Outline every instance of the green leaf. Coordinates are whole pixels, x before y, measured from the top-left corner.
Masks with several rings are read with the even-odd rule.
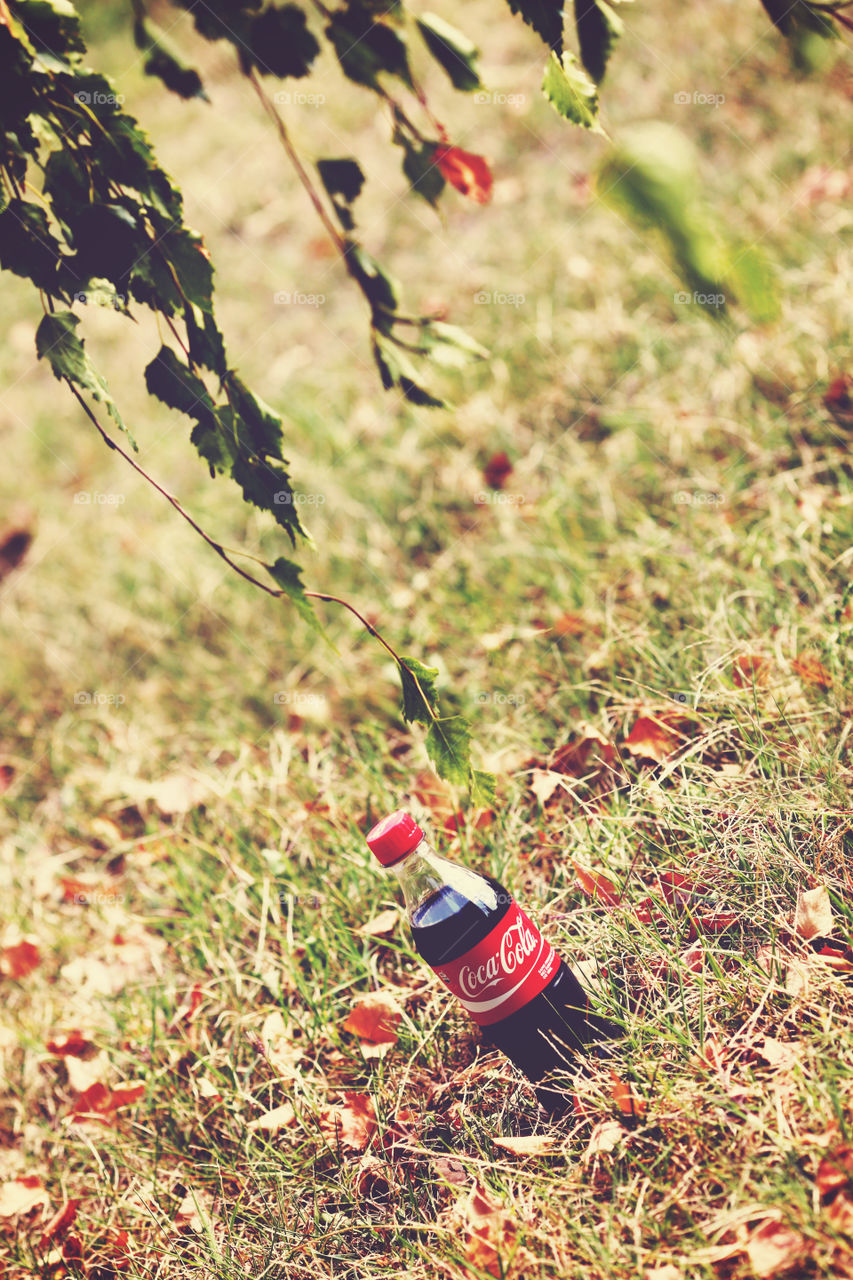
[[[596,86],[570,51],[564,51],[561,61],[555,52],[550,55],[546,67],[542,88],[544,94],[558,112],[572,123],[599,133],[604,133],[597,119],[598,103]]]
[[[460,327],[437,321],[431,321],[422,328],[422,340],[431,357],[436,363],[453,368],[463,368],[475,360],[488,358],[489,352]]]
[[[294,545],[297,533],[304,535],[305,531],[300,522],[296,505],[293,499],[293,490],[290,478],[284,466],[276,461],[240,452],[235,458],[231,470],[232,477],[241,487],[245,500],[273,515],[276,521],[287,533]],[[221,422],[227,421],[227,408],[216,413]]]
[[[125,425],[101,375],[97,373],[84,348],[84,342],[74,333],[80,319],[72,313],[65,311],[45,315],[39,325],[36,334],[36,347],[38,358],[47,358],[57,379],[66,379],[92,395],[95,400],[103,403],[109,414],[120,429],[127,432]],[[127,433],[135,450],[137,445]]]
[[[51,231],[46,213],[40,205],[14,197],[0,214],[0,267],[32,280],[36,287],[54,295],[66,293],[58,281],[57,273],[61,262],[60,245]]]
[[[208,425],[213,428],[214,403],[202,380],[181,361],[172,348],[164,345],[146,368],[144,373],[147,390],[168,407],[202,421],[208,416],[211,420]]]
[[[266,565],[267,570],[279,586],[293,603],[304,620],[316,631],[325,637],[326,633],[317,615],[312,603],[305,595],[305,589],[301,579],[302,569],[295,563],[280,557],[271,565]]]
[[[446,184],[445,178],[435,160],[435,143],[429,142],[417,147],[406,135],[401,134],[399,139],[395,136],[394,141],[398,141],[406,149],[402,169],[413,190],[435,208]]]
[[[239,420],[239,435],[241,446],[249,452],[282,460],[282,447],[283,425],[280,416],[268,405],[251,391],[234,371],[229,371],[222,383],[231,406]]]
[[[531,26],[549,47],[558,53],[562,53],[563,29],[563,0],[508,0],[509,6],[512,12],[521,16],[525,23]]]
[[[440,777],[461,786],[468,786],[471,772],[470,755],[471,732],[469,722],[460,715],[446,717],[440,717],[432,722],[426,736],[426,746],[428,755]]]
[[[465,92],[480,88],[481,82],[475,66],[479,51],[472,41],[462,32],[437,15],[427,12],[416,19],[419,30],[431,54],[447,74],[455,88]]]
[[[775,320],[779,317],[781,308],[778,293],[778,283],[769,261],[758,246],[745,245],[731,247],[731,264],[727,273],[727,282],[733,290],[736,297],[754,323],[759,324]]]
[[[160,79],[165,86],[183,99],[199,98],[209,102],[198,71],[186,63],[163,31],[147,17],[140,16],[135,20],[133,30],[135,46],[148,53],[143,67],[146,74]]]
[[[133,264],[130,286],[134,296],[154,309],[170,314],[184,310],[189,302],[204,311],[212,311],[213,269],[201,236],[179,223],[166,220],[152,211],[150,215],[154,234],[145,238],[143,250]]]
[[[574,0],[575,22],[582,62],[596,84],[603,80],[610,55],[617,40],[625,30],[622,20],[605,0]]]
[[[438,669],[426,666],[413,657],[403,656],[400,661],[399,668],[403,697],[403,715],[407,722],[429,723],[434,715],[433,708],[436,701],[436,682],[439,674]]]
[[[415,404],[425,407],[444,407],[444,402],[436,397],[423,386],[416,369],[407,352],[391,339],[374,328],[373,352],[383,385],[386,390],[396,386],[402,391],[406,399]]]
[[[355,223],[349,206],[358,198],[364,183],[364,174],[356,161],[348,158],[339,159],[322,159],[317,162],[318,172],[344,230],[352,231]]]
[[[488,808],[496,805],[496,776],[491,773],[472,769],[469,785],[469,794],[473,804]]]
[[[346,260],[350,273],[359,285],[374,311],[395,312],[398,304],[399,285],[380,265],[377,261],[354,241],[348,241],[346,248]]]
[[[336,51],[341,67],[349,79],[375,89],[380,89],[378,77],[383,72],[398,77],[411,89],[412,83],[406,46],[396,33],[383,22],[375,19],[367,5],[352,0],[345,8],[334,13],[325,31]]]
[[[286,4],[280,7],[270,7],[250,20],[247,41],[236,41],[244,72],[256,66],[262,74],[274,75],[280,78],[299,78],[307,76],[320,50],[317,40],[308,28],[305,13],[295,4]]]
[[[81,33],[79,15],[70,0],[17,0],[15,7],[16,13],[37,50],[52,54],[85,53],[86,47]]]

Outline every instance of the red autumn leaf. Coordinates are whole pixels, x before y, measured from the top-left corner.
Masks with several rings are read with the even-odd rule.
[[[15,770],[12,765],[4,763],[0,767],[0,795],[8,790],[11,786],[15,776]]]
[[[22,1175],[12,1181],[0,1184],[0,1218],[14,1217],[20,1214],[24,1214],[48,1204],[48,1197],[40,1178],[36,1175]]]
[[[602,874],[590,870],[573,860],[573,865],[582,891],[588,896],[603,903],[608,906],[617,906],[621,899],[621,895],[612,881]]]
[[[848,973],[853,972],[853,947],[842,944],[834,944],[825,942],[815,949],[815,954],[832,968],[840,972]]]
[[[507,479],[513,470],[513,466],[506,452],[499,452],[492,456],[483,469],[483,478],[490,487],[497,490],[503,489]]]
[[[624,744],[625,750],[638,758],[661,764],[681,746],[682,736],[663,716],[640,716],[634,724]]]
[[[418,1118],[415,1112],[406,1108],[401,1108],[391,1117],[387,1119],[380,1141],[387,1159],[392,1161],[405,1154],[410,1153],[417,1140],[416,1126]]]
[[[675,871],[665,871],[659,875],[658,880],[664,898],[668,903],[681,905],[688,901],[693,892],[697,891],[693,880],[683,873]]]
[[[579,615],[571,612],[567,612],[559,616],[554,623],[552,630],[559,636],[569,636],[580,635],[588,630],[588,625],[584,619]]]
[[[41,1248],[45,1248],[48,1243],[55,1238],[61,1240],[74,1220],[81,1201],[80,1199],[69,1199],[53,1216],[43,1228],[40,1244]]]
[[[16,943],[0,948],[0,974],[13,979],[19,980],[29,975],[41,963],[41,959],[38,947],[32,940],[23,939]]]
[[[397,1010],[394,999],[379,992],[364,997],[353,1007],[343,1024],[343,1029],[375,1044],[396,1043],[397,1037],[396,1028],[400,1020],[400,1014]]]
[[[92,898],[104,887],[100,884],[90,883],[74,878],[61,877],[59,881],[62,892],[62,901],[74,903],[78,905],[88,905]]]
[[[733,682],[738,688],[751,687],[755,684],[761,684],[766,683],[770,673],[771,665],[767,658],[752,654],[743,654],[734,659],[732,667],[732,676]]]
[[[610,1073],[612,1086],[611,1093],[611,1098],[622,1114],[638,1117],[645,1115],[647,1107],[645,1100],[638,1094],[633,1085],[622,1080],[611,1066]]]
[[[823,399],[823,403],[840,425],[847,427],[853,426],[853,397],[851,393],[853,389],[853,378],[846,374],[835,378],[830,385]]]
[[[63,1033],[56,1039],[52,1039],[46,1042],[46,1048],[48,1052],[57,1056],[70,1056],[84,1058],[90,1056],[96,1046],[92,1041],[87,1039],[79,1029],[75,1029]]]
[[[853,1187],[853,1145],[845,1144],[839,1146],[833,1151],[821,1160],[816,1177],[816,1183],[819,1194],[823,1198],[833,1194],[841,1188],[849,1186]]]
[[[73,1120],[88,1119],[108,1123],[115,1118],[115,1113],[118,1109],[136,1102],[144,1095],[145,1087],[143,1083],[110,1089],[101,1082],[96,1082],[76,1098],[71,1115]]]
[[[829,688],[831,681],[831,677],[825,666],[821,663],[816,654],[809,652],[805,652],[792,661],[792,668],[804,682],[825,689]]]
[[[170,1029],[175,1029],[181,1022],[190,1023],[194,1020],[203,998],[203,991],[200,983],[195,983],[186,999],[182,1003],[177,1010]]]
[[[344,1104],[330,1109],[320,1115],[320,1127],[324,1134],[332,1145],[340,1145],[355,1151],[361,1151],[366,1148],[376,1127],[376,1120],[372,1097],[366,1094],[347,1092],[344,1096]]]
[[[482,156],[467,152],[458,147],[442,144],[435,147],[433,158],[444,178],[449,183],[464,195],[482,204],[488,203],[492,196],[493,179],[489,166]]]
[[[80,1236],[74,1232],[69,1232],[62,1242],[62,1257],[64,1261],[74,1267],[79,1269],[83,1261],[83,1245]]]

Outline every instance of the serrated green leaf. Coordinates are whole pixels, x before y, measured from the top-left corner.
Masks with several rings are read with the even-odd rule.
[[[435,687],[439,672],[437,668],[427,667],[412,656],[402,656],[399,668],[403,698],[403,714],[407,722],[429,723],[433,715],[433,709],[437,696]]]
[[[292,486],[289,475],[284,466],[279,462],[240,452],[234,459],[231,471],[232,478],[240,485],[245,500],[274,516],[276,522],[287,532],[294,546],[297,534],[305,535],[294,499]],[[223,422],[225,410],[217,411],[218,418]]]
[[[407,352],[379,331],[374,329],[373,353],[383,385],[386,390],[396,386],[402,391],[406,399],[415,404],[425,407],[444,407],[444,402],[433,395],[422,385],[417,371]]]
[[[479,51],[474,43],[462,32],[439,16],[427,11],[416,18],[417,26],[431,54],[442,67],[455,87],[462,91],[471,91],[480,87],[481,82],[475,66]]]
[[[435,159],[435,143],[430,142],[417,146],[411,142],[407,135],[400,134],[399,139],[396,135],[393,139],[405,148],[405,155],[402,168],[412,190],[434,207],[437,207],[439,198],[445,187],[446,181]]]
[[[145,381],[148,392],[169,407],[199,420],[208,415],[212,418],[215,406],[210,395],[201,379],[181,361],[172,348],[163,345],[158,353],[145,369]]]
[[[594,81],[600,84],[604,77],[608,61],[614,46],[624,29],[622,20],[605,0],[574,0],[575,22],[582,63]]]
[[[471,771],[470,752],[471,733],[468,721],[460,715],[441,717],[432,722],[426,736],[426,744],[427,752],[439,775],[446,780],[461,786],[469,785]]]
[[[565,51],[560,59],[553,51],[548,60],[542,86],[543,93],[558,113],[571,122],[594,132],[604,133],[598,121],[598,102],[596,86],[571,52]]]
[[[0,267],[32,280],[36,287],[54,295],[67,293],[58,280],[58,270],[61,264],[60,245],[51,231],[47,216],[43,208],[35,203],[13,198],[0,215]]]
[[[104,404],[107,411],[119,428],[126,433],[135,449],[136,445],[129,433],[101,375],[97,373],[85,350],[83,341],[74,333],[80,319],[71,312],[57,312],[43,316],[36,333],[36,348],[38,357],[47,359],[57,379],[66,379],[92,395],[94,399]]]
[[[58,52],[78,54],[86,51],[80,27],[79,15],[70,0],[16,0],[15,10],[35,48],[50,55]]]
[[[282,447],[283,425],[280,416],[268,405],[251,391],[234,371],[229,371],[222,383],[231,406],[239,420],[238,432],[241,445],[247,452],[282,460]]]
[[[302,568],[297,564],[281,557],[266,567],[271,576],[294,604],[302,618],[316,631],[326,638],[326,633],[318,617],[311,601],[306,597],[304,585],[301,580]]]
[[[346,260],[350,273],[359,285],[374,310],[394,312],[398,304],[399,285],[380,265],[376,260],[354,241],[348,241],[346,248]]]
[[[550,48],[556,50],[558,54],[562,51],[563,27],[563,0],[508,0],[509,6],[513,13],[521,16],[525,23],[531,26]]]
[[[497,800],[496,789],[496,776],[491,773],[472,769],[469,785],[469,792],[472,803],[483,807],[489,808],[495,805]]]

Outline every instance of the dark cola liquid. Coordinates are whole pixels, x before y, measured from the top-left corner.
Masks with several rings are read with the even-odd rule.
[[[593,1043],[617,1034],[616,1028],[599,1015],[589,1013],[586,993],[562,959],[553,979],[539,995],[500,1022],[480,1028],[485,1039],[503,1052],[535,1084],[550,1072],[578,1070],[578,1053]],[[414,944],[419,954],[432,968],[459,958],[485,938],[509,910],[513,899],[495,879],[483,874],[482,878],[497,894],[497,906],[475,901],[445,885],[416,908],[411,925]],[[571,1105],[563,1093],[542,1088],[536,1092],[541,1103],[554,1112]]]

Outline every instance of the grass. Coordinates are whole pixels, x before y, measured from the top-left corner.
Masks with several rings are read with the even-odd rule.
[[[848,1190],[828,1195],[821,1163],[850,1140],[853,1052],[849,975],[822,962],[791,927],[798,894],[825,885],[839,945],[850,939],[851,483],[848,436],[821,405],[829,380],[847,367],[852,329],[850,200],[814,197],[815,169],[849,170],[849,63],[817,82],[796,80],[759,7],[719,6],[720,22],[666,3],[633,12],[604,97],[612,132],[647,115],[672,120],[695,140],[709,203],[740,237],[762,241],[778,266],[784,315],[773,327],[727,331],[678,303],[662,250],[595,203],[584,180],[602,145],[566,128],[538,98],[541,52],[521,27],[496,23],[480,1],[469,8],[490,89],[525,95],[517,108],[474,103],[429,80],[431,99],[457,142],[491,156],[499,179],[488,211],[448,198],[443,222],[411,201],[364,102],[329,75],[325,110],[293,112],[293,130],[307,154],[339,154],[345,136],[378,175],[361,211],[368,247],[406,281],[413,307],[443,305],[495,353],[492,366],[457,379],[453,413],[412,410],[381,396],[365,345],[364,321],[253,101],[218,48],[198,49],[215,106],[178,104],[145,79],[114,13],[91,9],[99,64],[115,74],[175,177],[218,265],[219,312],[240,372],[287,415],[292,469],[311,503],[307,580],[359,603],[398,647],[440,667],[445,699],[475,721],[479,762],[499,773],[499,806],[484,826],[430,776],[421,744],[400,722],[393,670],[343,613],[326,616],[337,654],[227,571],[144,484],[111,458],[33,355],[37,305],[7,281],[11,326],[2,353],[3,508],[37,531],[28,560],[2,583],[2,757],[12,772],[0,822],[1,946],[20,932],[37,940],[41,964],[19,981],[1,977],[0,1184],[35,1174],[50,1196],[44,1215],[0,1218],[0,1258],[8,1276],[76,1271],[39,1242],[46,1217],[71,1197],[81,1201],[72,1229],[89,1275],[350,1276],[728,1277],[850,1274]],[[357,931],[397,898],[363,846],[368,824],[399,804],[426,820],[443,849],[506,880],[569,958],[598,962],[597,1001],[626,1028],[611,1065],[636,1098],[633,1110],[603,1062],[577,1083],[578,1113],[558,1126],[544,1121],[526,1084],[489,1053],[413,954],[403,922],[379,939]],[[145,397],[140,372],[159,341],[152,328],[92,314],[85,333],[153,472],[223,542],[281,554],[279,534],[195,459],[182,423]],[[74,1122],[74,1069],[44,1046],[75,1026],[108,1056],[105,1083],[144,1082],[144,1095],[105,1122]],[[397,1042],[383,1059],[366,1059],[342,1022],[361,995],[391,989],[402,1007]],[[590,753],[543,803],[529,785],[588,725],[611,746],[604,767]],[[634,724],[648,714],[677,719],[680,748],[654,765],[625,748]],[[369,1095],[378,1123],[366,1153],[347,1147],[333,1117],[348,1095]],[[623,895],[616,909],[583,893],[572,860],[607,876]],[[279,1009],[292,1067],[274,1064],[260,1034]],[[534,1134],[554,1139],[542,1156],[508,1155],[495,1138]],[[515,466],[499,496],[487,488],[481,468],[503,449]],[[678,870],[705,892],[664,903],[660,876]],[[249,1124],[289,1100],[294,1120],[271,1137]],[[319,308],[276,307],[277,290],[325,294]],[[676,92],[725,95],[722,107],[675,105]],[[518,306],[477,304],[477,292],[524,295]],[[774,1064],[762,1055],[767,1035],[789,1047]]]

